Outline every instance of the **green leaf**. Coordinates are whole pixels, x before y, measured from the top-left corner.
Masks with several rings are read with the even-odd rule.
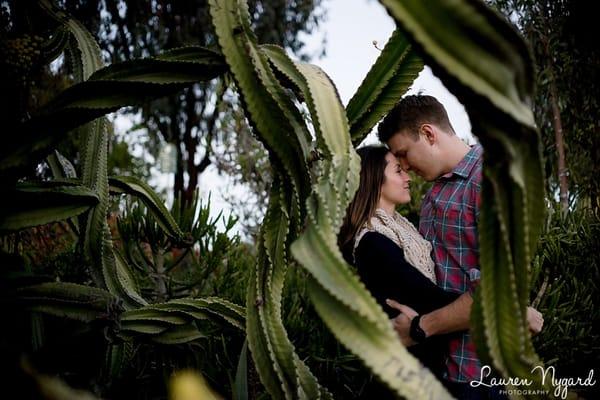
[[[166,331],[162,333],[150,337],[152,341],[162,344],[172,345],[179,344],[188,343],[195,340],[206,337],[206,336],[199,331],[193,323],[183,325],[170,328]]]
[[[128,321],[155,321],[171,325],[179,325],[187,323],[187,319],[180,313],[159,309],[153,306],[148,306],[124,312],[121,317],[121,322],[125,323]]]
[[[338,183],[345,182],[346,169],[344,165],[357,162],[357,155],[350,151],[351,143],[347,139],[348,123],[336,89],[333,83],[324,71],[313,65],[292,61],[285,53],[282,48],[271,45],[265,45],[260,48],[269,57],[269,61],[294,85],[301,94],[309,109],[315,129],[319,147],[326,154],[339,153],[340,157],[335,157],[334,162],[338,168],[336,173],[333,169],[330,178]],[[334,220],[338,217],[341,222],[341,213],[346,212],[338,206],[337,198],[333,200],[328,209]],[[340,200],[349,196],[350,186],[339,192]],[[357,184],[358,180],[354,179],[348,184]]]
[[[336,145],[335,140],[344,137],[343,133],[348,130],[344,109],[340,105],[339,96],[333,83],[321,69],[311,64],[293,61],[288,57],[283,48],[273,45],[262,45],[261,50],[280,73],[284,75],[297,89],[306,103],[313,118],[312,122],[315,128],[318,139],[324,141],[324,145],[331,151],[330,147]],[[347,150],[347,143],[342,142],[337,144]]]
[[[4,202],[0,215],[0,231],[14,231],[58,221],[79,215],[98,204],[99,198],[95,192],[83,186],[65,181],[52,181],[48,182],[24,182],[17,184],[15,191],[3,192]]]
[[[371,68],[358,89],[347,105],[346,110],[350,126],[351,137],[354,144],[359,144],[375,125],[380,120],[393,108],[409,88],[423,68],[423,62],[404,35],[402,35],[400,29],[395,29],[378,58]]]
[[[90,32],[77,20],[73,18],[55,5],[49,0],[40,0],[39,4],[50,16],[58,22],[63,24],[71,33],[77,41],[81,55],[83,70],[83,80],[87,79],[94,72],[102,67],[103,65],[100,49]]]
[[[54,178],[57,179],[73,179],[77,178],[76,170],[70,161],[59,153],[56,149],[54,152],[49,155],[46,160],[47,163],[50,168]]]
[[[221,323],[224,321],[233,326],[239,329],[243,329],[245,325],[245,310],[237,304],[232,303],[228,300],[216,297],[207,297],[205,298],[187,298],[171,300],[170,302],[156,305],[155,306],[179,311],[194,316],[199,313],[214,322]]]
[[[227,324],[243,330],[245,322],[245,317],[243,308],[224,299],[212,297],[204,298],[189,298],[175,299],[168,302],[149,305],[123,312],[120,319],[121,327],[121,334],[125,336],[136,336],[136,334],[148,335],[156,335],[164,333],[173,332],[174,327],[188,325],[200,321],[208,320],[219,325]]]
[[[16,295],[18,303],[34,311],[48,314],[60,317],[68,318],[88,322],[106,315],[110,307],[116,304],[117,299],[108,292],[104,290],[96,288],[72,283],[54,282],[49,282],[17,289]]]
[[[346,115],[335,86],[325,72],[315,65],[297,62],[296,66],[305,79],[308,85],[307,102],[310,110],[317,135],[323,142],[325,147],[320,150],[328,151],[331,154],[344,154],[348,152],[350,147],[350,141],[347,134],[348,130],[348,124]]]
[[[45,41],[42,46],[43,64],[49,64],[57,58],[62,54],[69,40],[69,31],[63,27],[59,27],[53,34],[52,37]]]
[[[175,221],[173,217],[160,198],[148,184],[136,177],[123,176],[109,178],[110,191],[117,193],[125,193],[134,196],[142,201],[151,213],[165,233],[176,243],[180,243],[185,241],[185,236]]]
[[[247,349],[248,345],[246,340],[243,345],[241,350],[235,377],[235,381],[233,389],[233,400],[248,400],[248,390],[247,367]]]
[[[107,155],[108,139],[107,123],[105,119],[100,118],[92,121],[83,129],[87,135],[83,155],[82,183],[97,194],[99,201],[97,205],[81,218],[81,226],[85,226],[83,241],[84,252],[92,264],[92,276],[97,286],[108,289],[110,293],[121,298],[126,309],[134,308],[148,304],[140,295],[131,271],[125,261],[114,251],[109,227],[107,223],[108,199]],[[83,71],[82,79],[86,79],[93,73],[102,67],[101,54],[100,50],[92,35],[76,20],[51,4],[47,0],[43,0],[40,4],[53,18],[62,23],[64,27],[70,30],[77,42],[78,60],[74,60],[74,69]],[[49,142],[39,137],[32,142],[39,146],[28,150],[34,154],[41,148],[45,149]],[[52,128],[51,124],[43,124],[34,135],[44,133],[44,129]],[[31,138],[25,133],[22,137],[21,145]],[[25,157],[21,157],[17,154],[17,162],[21,162]],[[66,128],[62,132],[59,128],[59,133],[64,133],[70,129]]]
[[[223,74],[226,69],[221,56],[213,51],[200,47],[187,47],[166,52],[154,58],[135,60],[115,64],[96,71],[87,80],[72,86],[61,93],[41,110],[38,114],[18,127],[19,133],[6,148],[0,151],[0,170],[16,167],[35,160],[57,144],[68,132],[81,125],[123,107],[140,104],[151,99],[172,94],[199,81],[211,80]],[[83,60],[83,64],[96,65],[93,61]]]
[[[280,171],[274,179],[265,225],[260,233],[258,262],[252,276],[246,304],[248,342],[261,380],[273,398],[293,398],[316,394],[311,398],[318,398],[316,378],[309,374],[298,374],[298,370],[305,370],[296,354],[281,321],[281,296],[287,263],[286,247],[289,243],[289,236],[296,233],[301,212],[301,204],[310,192],[307,161],[308,147],[306,129],[288,94],[279,83],[264,52],[260,49],[250,28],[250,18],[245,1],[224,1],[210,0],[210,10],[219,44],[242,98],[248,118],[256,134],[267,148],[275,171]]]
[[[308,270],[314,280],[310,292],[316,310],[334,334],[346,347],[359,356],[376,375],[398,393],[409,398],[423,397],[442,398],[449,396],[442,385],[401,346],[386,316],[366,289],[344,261],[337,246],[337,234],[347,207],[358,186],[360,165],[358,156],[352,146],[346,114],[334,85],[322,70],[309,64],[295,63],[304,83],[290,74],[290,78],[302,91],[312,117],[318,140],[318,148],[324,156],[316,181],[313,185],[313,195],[307,202],[308,223],[305,232],[292,245],[291,250],[296,260]]]
[[[103,368],[102,369],[102,381],[107,382],[122,378],[131,361],[133,353],[133,343],[129,341],[125,341],[120,343],[111,343],[107,344]]]
[[[149,304],[140,294],[140,291],[130,268],[126,261],[114,247],[110,238],[110,233],[107,222],[104,226],[102,263],[104,278],[111,293],[116,294],[123,300],[126,308],[130,309],[139,307]]]

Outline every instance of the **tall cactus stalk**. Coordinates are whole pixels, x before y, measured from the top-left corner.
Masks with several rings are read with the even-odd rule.
[[[347,117],[333,84],[324,72],[315,66],[291,61],[280,48],[269,46],[259,48],[251,31],[245,2],[232,0],[224,1],[210,1],[213,20],[221,48],[232,73],[254,131],[268,149],[276,173],[271,193],[269,206],[259,238],[259,257],[247,295],[247,332],[251,351],[263,384],[274,398],[317,398],[329,396],[299,360],[281,322],[281,292],[287,264],[288,248],[297,235],[298,215],[307,215],[308,228],[291,248],[293,256],[311,273],[310,294],[317,310],[340,341],[358,354],[373,371],[399,394],[410,397],[444,398],[448,396],[440,383],[401,346],[385,314],[343,260],[336,243],[336,237],[347,206],[357,189],[359,173],[358,156],[353,149]],[[312,194],[309,198],[296,182],[297,168],[306,164],[307,151],[288,151],[281,142],[287,134],[296,134],[291,138],[302,144],[306,131],[289,124],[298,120],[297,113],[276,79],[272,67],[284,75],[308,106],[316,135],[315,148],[323,157],[316,169],[320,170],[312,185]],[[415,77],[421,68],[406,44],[400,54],[408,54],[404,73]],[[374,103],[390,78],[378,86],[378,92],[361,107],[367,108]],[[403,92],[396,89],[388,100],[388,110],[399,99]],[[360,129],[357,135],[364,134],[375,124],[375,119],[369,127]],[[397,87],[413,81],[405,77],[401,84],[394,82]],[[300,213],[294,210],[298,200],[302,200]]]
[[[471,321],[479,355],[484,363],[491,365],[506,378],[518,376],[532,380],[539,391],[532,390],[524,397],[537,397],[543,390],[541,376],[533,373],[533,368],[541,363],[534,350],[526,323],[526,307],[529,301],[529,267],[537,244],[544,215],[544,192],[539,133],[535,125],[531,106],[533,87],[533,66],[530,53],[523,39],[509,23],[480,1],[473,0],[453,1],[436,1],[435,5],[418,1],[382,0],[389,13],[404,29],[432,69],[466,106],[475,132],[484,147],[484,161],[481,214],[479,224],[481,284],[476,292]]]

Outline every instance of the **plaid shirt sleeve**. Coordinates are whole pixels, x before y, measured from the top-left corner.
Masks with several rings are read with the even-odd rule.
[[[482,155],[482,147],[476,144],[452,172],[439,178],[434,184],[423,200],[419,229],[422,235],[433,244],[432,256],[435,262],[438,283],[443,289],[458,293],[473,292],[479,281],[480,276],[477,219],[479,215]],[[480,363],[476,354],[474,344],[468,332],[454,335],[449,344],[449,356],[446,363],[448,380],[460,382],[465,382],[479,378]]]

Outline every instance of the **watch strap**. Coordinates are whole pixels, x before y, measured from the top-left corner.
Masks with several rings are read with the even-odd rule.
[[[410,336],[414,341],[418,343],[423,342],[426,338],[426,334],[419,324],[420,324],[421,315],[418,315],[412,319],[409,332]]]

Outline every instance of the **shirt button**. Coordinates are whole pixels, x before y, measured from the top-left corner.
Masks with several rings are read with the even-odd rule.
[[[481,273],[479,269],[475,268],[471,268],[470,270],[469,268],[469,277],[471,282],[480,280],[481,276]]]

